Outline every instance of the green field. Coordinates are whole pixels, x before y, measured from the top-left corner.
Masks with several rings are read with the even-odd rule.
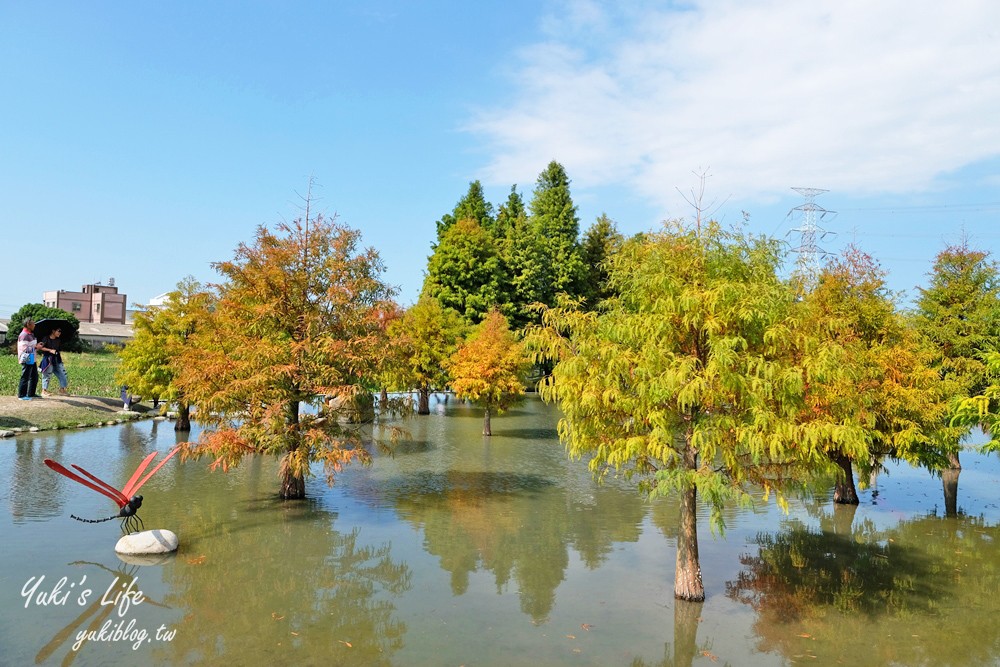
[[[63,352],[62,355],[69,382],[69,390],[72,394],[88,396],[117,397],[120,393],[120,388],[115,384],[114,376],[120,362],[119,355],[110,353],[71,353]],[[0,393],[8,395],[16,395],[17,387],[21,372],[21,367],[15,355],[0,355]],[[58,381],[53,375],[49,390],[58,389]],[[38,391],[41,391],[41,376]]]

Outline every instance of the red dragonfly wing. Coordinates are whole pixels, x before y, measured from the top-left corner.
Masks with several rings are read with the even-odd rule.
[[[133,487],[146,468],[153,459],[157,456],[158,452],[153,451],[140,463],[131,477],[122,489],[122,494],[129,498],[133,496],[134,491]]]
[[[132,480],[129,481],[129,485],[126,486],[125,493],[130,496],[136,493],[143,484],[156,472],[175,454],[180,450],[180,444],[174,448],[148,473],[137,483],[132,486]],[[134,480],[157,452],[154,452],[142,463],[137,471],[133,476]]]
[[[115,487],[107,483],[81,467],[75,464],[71,464],[70,468],[73,468],[98,485],[115,495],[127,498],[127,497]]]
[[[78,466],[73,466],[99,484],[96,484],[84,478],[69,470],[54,460],[49,459],[45,459],[44,463],[53,470],[98,492],[110,498],[118,504],[120,508],[128,504],[128,498],[112,487],[89,473]]]

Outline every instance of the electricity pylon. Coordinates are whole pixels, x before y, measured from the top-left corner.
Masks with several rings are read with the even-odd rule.
[[[799,255],[796,262],[796,273],[800,275],[806,290],[810,290],[815,286],[819,271],[819,256],[828,254],[817,245],[817,238],[821,240],[830,234],[817,223],[835,211],[828,211],[814,202],[816,196],[829,190],[815,188],[793,187],[793,189],[804,197],[805,201],[802,205],[795,207],[789,212],[789,216],[801,211],[803,220],[800,226],[789,231],[799,233],[799,246],[791,250]]]

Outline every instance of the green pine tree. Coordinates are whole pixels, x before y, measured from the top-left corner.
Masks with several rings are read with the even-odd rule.
[[[541,301],[550,307],[556,304],[558,294],[565,293],[572,297],[580,297],[584,281],[584,266],[579,243],[579,223],[570,191],[570,181],[562,165],[553,160],[538,177],[532,199],[529,205],[531,224],[540,246],[542,259]]]
[[[588,308],[593,309],[612,294],[608,282],[609,277],[607,263],[624,242],[624,238],[613,221],[604,213],[584,233],[581,250],[585,270],[582,292]]]
[[[457,221],[445,231],[429,259],[427,271],[422,293],[438,300],[442,306],[457,311],[468,323],[475,324],[482,320],[491,308],[504,306],[509,303],[499,251],[493,236],[473,219],[463,219]]]
[[[443,216],[436,224],[437,228],[437,237],[439,242],[446,231],[452,227],[457,221],[466,219],[475,221],[486,230],[492,230],[494,223],[493,205],[487,201],[480,181],[476,180],[469,184],[469,188],[464,197],[457,202],[452,212]]]

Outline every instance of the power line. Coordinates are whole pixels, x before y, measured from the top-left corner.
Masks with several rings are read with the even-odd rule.
[[[851,208],[841,209],[841,212],[884,212],[907,211],[973,211],[1000,210],[1000,202],[985,202],[987,203],[967,204],[948,204],[926,205],[897,206],[862,208]]]

